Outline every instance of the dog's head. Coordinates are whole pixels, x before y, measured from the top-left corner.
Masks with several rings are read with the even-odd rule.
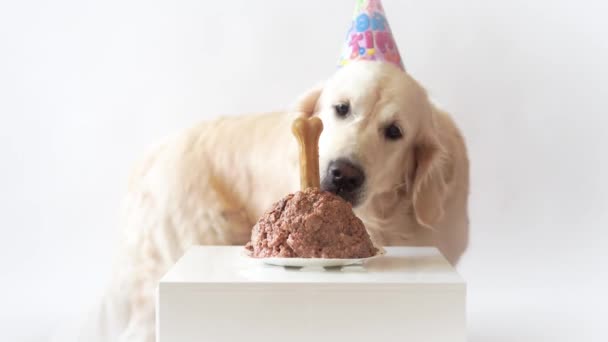
[[[369,204],[374,198],[392,196],[393,198],[406,196],[411,202],[418,222],[426,226],[432,226],[442,215],[442,202],[446,186],[440,173],[443,151],[437,135],[436,114],[423,88],[403,71],[388,63],[370,62],[361,61],[352,63],[344,67],[322,85],[305,94],[298,103],[298,110],[318,116],[322,119],[324,126],[319,145],[321,184],[323,189],[338,194],[355,207]]]

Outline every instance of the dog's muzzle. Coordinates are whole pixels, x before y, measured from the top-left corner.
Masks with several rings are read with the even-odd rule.
[[[363,185],[365,181],[365,175],[361,167],[345,159],[339,159],[330,162],[321,183],[322,190],[331,192],[341,197],[345,200],[349,202],[354,206],[358,204],[362,190]]]

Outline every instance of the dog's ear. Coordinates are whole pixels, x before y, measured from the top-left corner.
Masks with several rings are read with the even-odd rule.
[[[297,99],[294,105],[292,105],[292,111],[301,112],[307,117],[313,116],[316,113],[318,100],[323,90],[323,83],[319,83],[307,91]]]
[[[446,175],[445,173],[447,160],[447,155],[439,140],[435,134],[426,133],[419,137],[414,146],[414,155],[415,165],[412,190],[412,202],[415,216],[418,223],[425,227],[432,228],[440,220],[443,215],[443,204],[447,192]]]

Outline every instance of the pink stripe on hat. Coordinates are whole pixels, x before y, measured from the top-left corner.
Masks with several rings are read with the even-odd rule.
[[[348,32],[339,62],[339,66],[345,65],[351,61],[358,60],[385,61],[393,64],[399,67],[400,69],[405,70],[401,58],[397,45],[396,45],[380,0],[357,0],[352,25]]]

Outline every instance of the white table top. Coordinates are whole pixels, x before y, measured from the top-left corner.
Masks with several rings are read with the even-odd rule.
[[[292,269],[283,267],[266,265],[259,260],[253,259],[243,255],[243,246],[193,246],[161,280],[161,286],[182,285],[221,285],[225,286],[236,285],[277,284],[338,284],[343,285],[356,284],[417,285],[431,285],[464,286],[464,281],[435,247],[386,247],[386,255],[369,261],[361,266],[349,266],[336,269],[312,268]]]

